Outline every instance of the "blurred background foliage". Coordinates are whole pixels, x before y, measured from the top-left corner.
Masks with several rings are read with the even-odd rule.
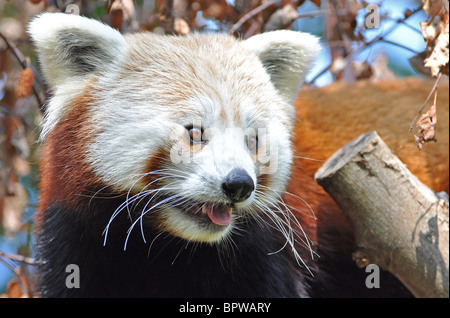
[[[311,33],[320,37],[323,49],[307,78],[307,85],[324,86],[334,81],[381,80],[409,76],[430,76],[430,69],[435,77],[435,69],[423,67],[435,46],[439,44],[438,35],[446,31],[448,39],[448,0],[386,0],[382,1],[346,0],[301,0],[297,1],[277,0],[104,0],[91,1],[35,0],[0,1],[0,294],[11,297],[32,296],[33,274],[33,219],[38,200],[39,128],[49,91],[41,75],[36,55],[26,31],[28,23],[33,16],[45,11],[79,14],[101,20],[124,33],[143,31],[149,31],[162,34],[176,34],[183,35],[193,32],[213,32],[228,33],[244,39],[261,32],[287,28]],[[428,23],[437,34],[428,37],[421,29],[421,23]],[[439,65],[437,71],[448,75],[448,40],[446,66]],[[436,25],[435,17],[440,19]]]

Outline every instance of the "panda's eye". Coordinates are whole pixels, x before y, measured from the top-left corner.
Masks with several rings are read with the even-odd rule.
[[[255,135],[251,135],[246,137],[246,141],[247,147],[249,151],[254,153],[257,151],[258,147],[258,137]]]
[[[191,127],[186,127],[186,129],[188,133],[188,137],[191,144],[191,145],[196,144],[202,143],[204,141],[202,140],[203,134],[203,130],[202,128],[190,126]]]

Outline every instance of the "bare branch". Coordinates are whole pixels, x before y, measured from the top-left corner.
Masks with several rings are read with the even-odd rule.
[[[278,5],[278,1],[274,0],[270,0],[262,4],[249,12],[239,19],[238,22],[233,25],[228,32],[228,34],[233,34],[246,22],[256,15],[260,13],[273,5]]]
[[[3,257],[11,260],[21,262],[30,265],[35,265],[39,262],[36,262],[33,258],[27,257],[20,255],[16,254],[6,253],[0,250],[0,257]]]

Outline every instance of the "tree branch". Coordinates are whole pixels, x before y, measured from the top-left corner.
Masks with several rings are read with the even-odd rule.
[[[449,205],[448,198],[437,194],[419,181],[393,153],[375,131],[356,138],[338,151],[318,170],[315,176],[316,180],[334,199],[353,223],[357,248],[354,254],[354,259],[359,267],[364,267],[370,263],[378,265],[394,274],[417,297],[449,297]]]

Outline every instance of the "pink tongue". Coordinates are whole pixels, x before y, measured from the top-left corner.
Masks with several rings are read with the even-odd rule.
[[[204,208],[205,209],[208,216],[211,220],[214,223],[218,225],[224,226],[229,224],[231,220],[231,208],[224,204],[217,204],[205,203]]]

